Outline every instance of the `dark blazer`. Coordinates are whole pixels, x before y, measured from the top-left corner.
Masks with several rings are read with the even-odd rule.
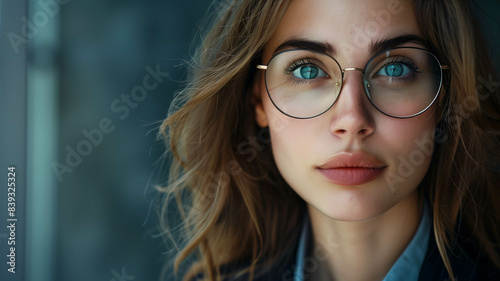
[[[500,270],[495,268],[487,262],[484,256],[478,254],[475,246],[465,243],[460,246],[455,246],[449,256],[450,261],[454,272],[456,281],[500,281]],[[430,235],[428,247],[420,272],[418,281],[447,281],[451,280],[439,253],[434,236]],[[288,251],[283,256],[273,267],[267,270],[256,274],[253,281],[293,281],[293,275],[295,267],[295,262],[297,247]],[[243,263],[241,263],[221,268],[221,273],[235,272]],[[248,281],[248,275],[227,279],[225,281]]]

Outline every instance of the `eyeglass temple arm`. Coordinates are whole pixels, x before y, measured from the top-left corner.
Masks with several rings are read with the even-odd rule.
[[[257,65],[257,67],[256,65],[257,69],[260,69],[265,70],[269,67],[266,65]]]

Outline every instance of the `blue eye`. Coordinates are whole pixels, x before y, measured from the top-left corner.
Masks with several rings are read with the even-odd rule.
[[[390,63],[381,68],[376,74],[377,75],[393,77],[400,77],[409,75],[413,71],[410,67],[403,63]]]
[[[295,77],[302,79],[313,79],[321,77],[325,77],[327,76],[325,72],[323,70],[316,66],[312,65],[304,65],[306,66],[302,66],[298,67],[292,72]]]

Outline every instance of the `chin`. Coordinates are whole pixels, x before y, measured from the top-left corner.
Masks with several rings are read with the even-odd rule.
[[[375,219],[391,209],[399,203],[409,197],[413,193],[411,189],[406,193],[395,194],[385,187],[374,185],[369,186],[354,186],[334,188],[330,187],[324,192],[314,192],[313,196],[306,198],[306,202],[311,206],[310,211],[317,211],[329,218],[340,221],[367,221]]]
[[[380,216],[391,208],[393,206],[389,206],[385,208],[376,203],[371,203],[371,206],[346,206],[345,204],[339,205],[333,208],[330,206],[321,206],[317,207],[311,204],[309,205],[327,217],[334,220],[341,221],[360,222],[365,221],[369,221],[375,219]]]

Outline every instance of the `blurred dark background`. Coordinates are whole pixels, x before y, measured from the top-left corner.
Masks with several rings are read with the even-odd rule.
[[[180,65],[191,57],[200,38],[198,31],[211,1],[201,0],[168,1],[154,0],[2,0],[0,6],[2,25],[2,59],[4,66],[10,59],[24,62],[25,88],[19,87],[18,95],[26,94],[26,143],[21,140],[14,141],[25,149],[26,158],[26,233],[25,243],[18,243],[19,250],[26,250],[26,261],[18,260],[18,271],[26,267],[25,280],[39,281],[94,280],[110,281],[135,280],[158,280],[163,266],[171,257],[166,246],[158,236],[157,193],[152,187],[162,179],[159,162],[165,147],[156,137],[161,120],[165,118],[174,92],[179,89],[187,68]],[[5,256],[2,249],[2,276],[5,276]],[[18,227],[18,239],[23,239],[20,234],[22,229]],[[11,33],[19,37],[3,37]],[[174,280],[170,274],[166,280]]]
[[[26,97],[25,110],[16,120],[21,123],[25,120],[24,140],[1,140],[11,144],[12,149],[3,147],[2,157],[9,158],[9,152],[24,151],[26,162],[26,223],[25,252],[26,281],[87,281],[158,280],[164,263],[172,258],[166,246],[159,237],[155,209],[157,193],[152,187],[165,179],[161,174],[159,160],[165,147],[156,137],[161,120],[165,118],[174,92],[180,88],[187,69],[181,63],[189,59],[200,40],[199,29],[211,0],[162,1],[154,0],[1,0],[0,9],[2,36],[0,45],[2,70],[0,86],[14,84],[18,85],[12,96]],[[486,29],[496,64],[500,66],[499,1],[478,2],[480,17]],[[0,229],[0,247],[5,241],[5,231]],[[13,32],[21,37],[6,37]],[[168,274],[166,280],[177,280]],[[2,91],[1,99],[8,96]],[[215,4],[210,10],[218,10]]]
[[[110,133],[103,132],[103,141],[70,172],[65,173],[57,188],[57,204],[55,265],[54,280],[111,280],[120,276],[127,280],[158,280],[162,268],[169,255],[158,234],[154,197],[156,193],[151,185],[158,184],[157,162],[164,151],[163,143],[156,140],[157,129],[161,120],[165,117],[174,92],[180,87],[178,82],[184,78],[185,68],[180,66],[183,59],[189,59],[199,41],[195,38],[210,1],[190,0],[181,1],[138,0],[73,0],[62,8],[59,27],[60,37],[58,52],[54,56],[59,68],[58,125],[59,131],[56,150],[60,163],[66,163],[67,145],[76,150],[79,142],[86,139],[81,130],[98,130],[103,119],[111,120]],[[35,59],[41,62],[45,57],[34,55]]]
[[[64,174],[58,188],[57,231],[55,280],[110,280],[124,274],[136,280],[158,280],[163,264],[169,257],[158,235],[155,194],[152,184],[158,184],[157,162],[164,151],[163,143],[156,141],[157,127],[166,115],[174,91],[178,89],[186,69],[178,66],[194,52],[196,43],[191,44],[196,35],[210,1],[191,0],[177,1],[145,0],[72,0],[61,11],[59,54],[55,55],[59,66],[59,133],[57,152],[61,163],[66,162],[67,146],[76,149],[79,142],[86,139],[81,130],[97,130],[105,117],[112,121],[113,132],[103,134],[102,144],[93,147],[92,153],[84,157],[73,172]]]

